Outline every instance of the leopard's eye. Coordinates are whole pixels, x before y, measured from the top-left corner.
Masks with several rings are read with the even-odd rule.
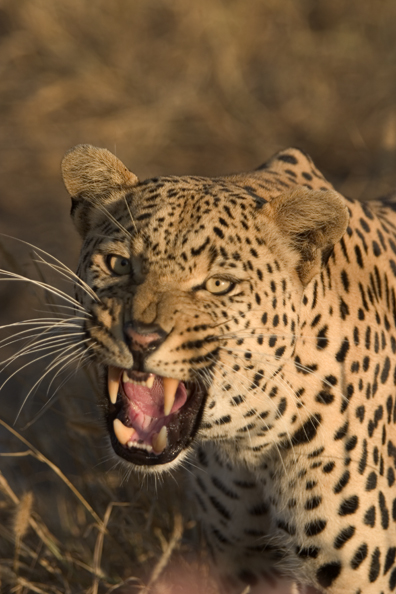
[[[207,280],[205,284],[206,290],[213,294],[220,295],[224,295],[230,292],[234,287],[235,283],[230,280],[216,277],[212,277]]]
[[[107,266],[112,273],[118,276],[130,275],[131,271],[131,263],[129,259],[123,256],[115,255],[111,254],[107,256],[106,261]]]

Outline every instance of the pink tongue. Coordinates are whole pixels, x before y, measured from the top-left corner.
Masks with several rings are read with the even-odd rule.
[[[146,415],[156,418],[163,416],[164,392],[162,378],[156,375],[153,386],[151,389],[145,386],[131,383],[124,383],[123,385],[124,391],[129,400]]]
[[[164,415],[164,392],[163,379],[160,375],[155,377],[152,389],[142,385],[126,382],[122,382],[123,391],[128,400],[130,405],[127,410],[128,424],[136,430],[138,437],[134,440],[143,442],[152,445],[152,438],[154,433],[159,433],[162,427],[166,425],[168,417]],[[187,391],[183,382],[179,382],[175,396],[175,400],[170,414],[174,413],[184,405],[187,399]]]

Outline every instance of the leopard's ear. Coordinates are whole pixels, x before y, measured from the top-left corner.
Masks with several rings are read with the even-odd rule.
[[[126,168],[124,164],[108,150],[87,145],[77,145],[65,154],[62,163],[62,175],[67,190],[72,198],[72,209],[71,213],[75,224],[80,233],[84,238],[95,218],[108,204],[120,197],[120,192],[124,193],[138,183],[138,178]]]
[[[334,190],[311,190],[303,187],[299,187],[293,191],[279,195],[263,207],[262,212],[272,224],[268,225],[269,233],[269,244],[280,256],[284,256],[295,268],[296,273],[305,287],[327,262],[333,250],[334,246],[342,237],[346,230],[349,219],[349,213],[344,198]]]

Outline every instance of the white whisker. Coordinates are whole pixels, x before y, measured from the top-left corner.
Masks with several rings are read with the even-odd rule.
[[[104,205],[88,197],[84,198],[95,208],[96,208],[102,212],[128,239],[132,239],[132,235],[108,210]]]
[[[79,357],[80,361],[77,363],[77,367],[69,373],[55,390],[48,400],[34,416],[32,420],[26,423],[21,429],[23,431],[27,429],[35,423],[48,409],[51,406],[56,402],[61,395],[62,395],[60,391],[73,375],[75,375],[82,366],[88,364],[90,359],[93,355],[87,355],[88,348],[81,353]],[[55,377],[51,381],[51,385],[55,378]],[[48,394],[50,387],[47,390],[47,394]],[[71,364],[72,360],[68,363]],[[81,365],[81,361],[83,362]]]
[[[54,362],[49,366],[45,372],[33,385],[25,397],[22,403],[14,421],[14,425],[17,421],[29,397],[42,382],[47,375],[52,371],[59,365],[63,365],[62,369],[69,364],[76,360],[81,353],[81,348],[76,355],[75,351],[66,356],[64,354],[65,351],[62,351],[62,358],[58,361],[56,363]],[[73,348],[76,345],[72,345]],[[70,348],[65,350],[69,350]]]
[[[75,333],[62,335],[49,336],[43,339],[30,343],[25,347],[21,348],[18,352],[1,362],[2,366],[1,371],[2,372],[13,362],[19,358],[28,355],[46,350],[51,349],[55,346],[66,345],[70,343],[76,344],[77,342],[75,339],[76,336],[84,336],[85,332],[79,332]]]
[[[59,289],[56,288],[46,283],[20,275],[16,273],[0,269],[0,274],[2,274],[7,278],[0,278],[0,281],[6,281],[10,282],[14,281],[21,282],[27,282],[36,286],[70,303],[77,309],[85,313],[84,309],[78,301]]]
[[[50,332],[54,332],[54,336],[59,336],[59,333],[55,334],[54,330],[65,329],[72,329],[81,330],[81,326],[78,324],[69,323],[67,320],[66,323],[58,324],[60,323],[48,323],[38,324],[36,321],[34,324],[21,322],[21,323],[7,325],[1,328],[8,328],[19,325],[21,326],[25,325],[34,326],[23,330],[1,340],[0,341],[0,348],[5,348],[17,342],[24,340],[26,341],[43,335]],[[69,336],[69,333],[64,335]]]
[[[34,254],[41,259],[41,262],[46,264],[52,267],[60,273],[62,272],[63,275],[69,275],[69,277],[73,279],[91,296],[96,300],[98,299],[92,288],[88,285],[73,271],[68,267],[61,261],[54,256],[42,249],[37,246],[28,242],[12,236],[0,232],[0,236],[5,237],[12,240],[20,243],[32,248],[35,252],[39,252],[43,254],[53,260],[57,265],[52,265],[43,258],[36,253]]]
[[[137,230],[136,223],[132,214],[128,203],[126,199],[126,197],[124,194],[124,202],[126,206],[128,212],[132,223],[136,232],[137,232]]]
[[[0,392],[4,387],[16,374],[21,372],[24,369],[29,366],[34,364],[43,359],[53,354],[53,352],[58,353],[56,352],[65,351],[63,347],[49,353],[45,353],[45,354],[38,357],[33,360],[28,362],[19,368],[9,376],[7,378],[0,387]]]
[[[33,261],[39,264],[44,264],[57,272],[66,279],[74,284],[76,284],[81,288],[96,302],[100,302],[99,298],[89,285],[88,285],[75,273],[68,269],[64,270],[62,266],[52,264],[44,259],[39,254],[35,253],[35,255],[38,259]]]

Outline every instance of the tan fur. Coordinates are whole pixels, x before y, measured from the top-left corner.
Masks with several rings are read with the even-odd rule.
[[[396,342],[396,212],[388,201],[370,205],[342,198],[319,173],[308,156],[296,149],[283,150],[256,171],[212,179],[192,177],[166,177],[141,183],[107,150],[79,146],[64,159],[64,179],[73,198],[72,216],[84,240],[78,275],[96,291],[97,301],[77,286],[77,296],[89,314],[84,326],[90,350],[104,376],[109,365],[131,373],[178,379],[190,391],[186,401],[170,420],[157,411],[153,418],[166,424],[169,441],[161,454],[147,452],[148,441],[120,444],[111,428],[116,417],[139,431],[141,427],[134,416],[139,403],[120,390],[114,407],[104,389],[102,403],[115,453],[143,472],[165,472],[187,458],[191,459],[190,478],[199,517],[217,568],[228,580],[224,593],[240,593],[248,583],[271,591],[280,574],[296,581],[287,593],[299,591],[302,583],[324,594],[390,594],[396,588],[396,437],[395,357]],[[143,339],[155,335],[159,339],[150,349],[138,351],[128,339],[135,332]],[[130,259],[128,273],[119,274],[108,265],[114,255]],[[225,280],[230,291],[215,295],[216,279]]]
[[[332,247],[344,235],[349,219],[348,210],[344,200],[337,192],[331,190],[315,191],[304,188],[299,188],[289,192],[285,193],[275,198],[263,208],[265,215],[275,223],[275,228],[270,240],[271,244],[278,247],[277,252],[281,255],[286,255],[290,247],[298,253],[300,263],[297,266],[301,282],[305,285],[318,273],[321,267],[322,251]],[[278,244],[282,239],[282,245]]]
[[[87,197],[93,197],[104,196],[108,194],[110,190],[115,189],[119,190],[134,186],[138,183],[138,178],[126,168],[124,164],[106,149],[99,149],[90,145],[78,145],[70,150],[64,157],[62,163],[62,173],[64,182],[67,189],[71,196],[83,195]]]

